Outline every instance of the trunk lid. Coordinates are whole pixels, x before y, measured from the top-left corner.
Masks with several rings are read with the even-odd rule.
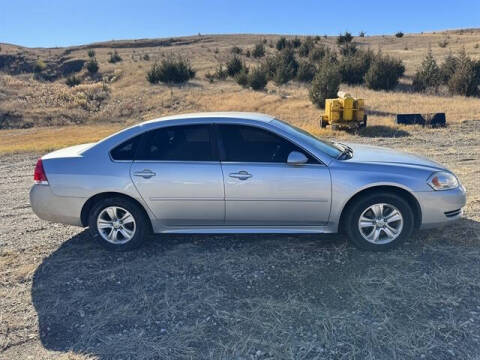
[[[88,149],[96,143],[88,143],[86,144],[82,144],[68,147],[64,148],[51,152],[47,154],[42,157],[42,160],[54,159],[55,158],[60,158],[79,157],[84,151]]]

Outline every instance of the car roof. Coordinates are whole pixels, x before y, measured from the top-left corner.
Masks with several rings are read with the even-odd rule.
[[[269,123],[276,118],[269,115],[264,114],[260,113],[248,112],[198,112],[196,113],[190,113],[167,116],[143,122],[138,125],[142,125],[172,120],[193,119],[203,119],[201,118],[210,119],[214,118],[217,119],[219,118],[224,119],[243,119]]]

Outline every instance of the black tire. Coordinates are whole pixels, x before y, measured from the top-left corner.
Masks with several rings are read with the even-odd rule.
[[[88,219],[88,223],[91,236],[102,246],[109,250],[116,251],[128,251],[139,247],[145,240],[149,232],[148,220],[143,210],[134,202],[126,198],[120,197],[109,198],[103,199],[94,204],[90,212]],[[119,207],[128,211],[133,216],[135,223],[135,231],[133,236],[127,243],[112,243],[103,238],[97,226],[97,218],[102,211],[111,206]]]
[[[397,194],[385,192],[372,193],[359,198],[347,208],[343,224],[343,229],[353,244],[360,249],[374,251],[385,251],[396,247],[405,241],[412,233],[414,229],[414,213],[411,207],[407,201]],[[372,205],[382,203],[392,205],[400,212],[403,219],[403,226],[398,236],[390,242],[383,244],[378,244],[370,242],[363,237],[359,228],[359,220],[362,213]]]

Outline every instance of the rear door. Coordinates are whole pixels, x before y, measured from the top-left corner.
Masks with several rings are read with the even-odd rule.
[[[234,124],[217,124],[222,155],[222,165],[225,187],[226,225],[289,226],[319,226],[328,222],[331,200],[331,181],[329,169],[302,149],[289,141],[270,131],[259,127]],[[309,159],[308,163],[295,166],[287,165],[287,158],[291,151],[298,151],[304,153]]]
[[[138,191],[160,222],[166,226],[213,225],[219,225],[224,223],[224,194],[223,177],[221,167],[212,135],[211,124],[195,124],[193,125],[180,125],[155,129],[144,135],[135,160],[131,168],[131,176]]]

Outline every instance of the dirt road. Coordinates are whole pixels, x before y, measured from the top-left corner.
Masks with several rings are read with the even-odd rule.
[[[393,138],[352,137],[347,140],[387,146],[423,154],[443,163],[458,174],[469,193],[465,219],[447,228],[419,232],[400,249],[380,254],[362,252],[352,247],[340,236],[199,236],[157,236],[140,250],[122,254],[108,253],[90,241],[84,229],[47,223],[36,218],[29,207],[28,196],[36,155],[7,155],[0,158],[0,359],[96,358],[221,359],[333,359],[369,358],[394,359],[478,359],[480,343],[480,122],[471,121],[440,130],[415,130],[408,136]]]

